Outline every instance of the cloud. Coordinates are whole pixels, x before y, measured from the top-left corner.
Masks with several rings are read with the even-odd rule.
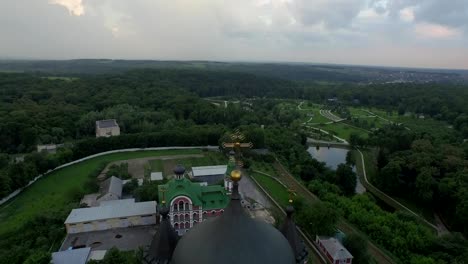
[[[445,26],[440,25],[436,24],[426,23],[419,23],[415,25],[414,29],[417,34],[423,37],[434,38],[449,38],[462,35],[461,34],[459,30]]]
[[[12,1],[0,1],[0,56],[57,59],[82,58],[167,59],[295,61],[413,65],[415,61],[434,67],[451,63],[468,68],[468,45],[466,13],[468,2],[457,0],[445,1],[425,0],[221,0],[16,0]],[[438,57],[432,54],[443,54],[447,57]]]
[[[84,15],[84,7],[82,1],[83,0],[49,0],[49,3],[63,6],[68,10],[71,15],[79,16]]]
[[[411,7],[407,7],[399,11],[400,19],[406,22],[413,22],[415,18],[414,11]]]

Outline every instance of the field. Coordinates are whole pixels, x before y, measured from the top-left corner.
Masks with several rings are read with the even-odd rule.
[[[249,174],[272,196],[274,200],[278,202],[283,208],[287,206],[289,203],[288,204],[289,197],[289,193],[287,189],[282,185],[271,177],[264,175],[260,173],[254,173],[256,172]]]
[[[33,218],[45,212],[56,211],[63,209],[74,200],[73,194],[80,191],[86,180],[89,174],[103,162],[109,162],[137,158],[172,155],[195,154],[202,154],[201,150],[192,149],[194,150],[179,150],[147,151],[118,153],[97,157],[56,171],[39,180],[9,202],[0,207],[0,234],[14,230]]]

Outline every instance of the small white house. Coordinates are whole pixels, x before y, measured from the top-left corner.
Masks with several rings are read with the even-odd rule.
[[[44,145],[37,145],[37,152],[42,153],[40,152],[45,152],[53,154],[56,153],[58,146],[59,145],[53,144],[46,144]]]
[[[119,200],[102,202],[99,207],[83,208],[73,209],[64,223],[68,234],[106,230],[116,228],[121,228],[146,225],[151,225],[156,224],[156,201],[140,202],[136,203],[133,199],[125,199],[123,200]]]
[[[316,236],[316,243],[320,250],[324,255],[329,262],[333,264],[351,264],[353,257],[350,253],[336,238],[332,237],[322,237]]]
[[[115,119],[109,119],[107,120],[100,120],[96,121],[96,137],[105,137],[116,136],[120,135],[120,128]]]
[[[162,172],[151,172],[150,176],[150,180],[153,181],[159,181],[163,180],[163,176]]]

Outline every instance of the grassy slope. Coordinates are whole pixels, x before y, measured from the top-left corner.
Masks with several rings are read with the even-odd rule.
[[[87,178],[89,173],[95,169],[100,163],[121,160],[154,156],[189,154],[200,154],[201,150],[177,150],[155,151],[146,151],[119,153],[107,155],[91,159],[56,171],[39,180],[20,194],[14,199],[0,207],[0,234],[8,231],[12,231],[31,219],[45,211],[60,210],[73,201],[70,193],[77,189],[81,189]]]

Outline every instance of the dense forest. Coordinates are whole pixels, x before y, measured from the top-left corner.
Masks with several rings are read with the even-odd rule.
[[[99,152],[128,147],[148,147],[178,145],[216,145],[226,132],[239,127],[258,148],[267,147],[299,178],[323,200],[330,202],[334,210],[364,231],[368,236],[394,254],[404,263],[457,263],[466,258],[466,242],[459,236],[437,238],[424,227],[418,226],[416,220],[406,215],[383,212],[368,195],[353,196],[354,182],[348,181],[351,171],[349,165],[341,165],[337,171],[332,171],[323,164],[311,158],[306,149],[306,135],[299,126],[297,112],[278,108],[278,99],[309,100],[320,103],[335,97],[344,105],[363,105],[398,111],[401,115],[408,112],[421,113],[433,118],[449,122],[454,128],[450,136],[442,136],[431,131],[410,131],[397,124],[374,131],[369,138],[363,139],[359,145],[376,151],[375,164],[378,170],[372,181],[380,188],[391,194],[401,195],[407,192],[408,198],[426,206],[433,206],[452,230],[468,235],[466,224],[468,220],[468,175],[467,171],[468,143],[462,143],[468,136],[468,86],[461,84],[395,84],[321,83],[280,79],[263,75],[225,71],[182,69],[144,69],[127,72],[98,75],[75,75],[71,77],[51,77],[43,73],[0,73],[0,198],[23,186],[36,176],[64,163]],[[6,234],[0,241],[1,255],[6,254],[5,263],[19,263],[33,257],[40,258],[46,249],[43,244],[59,240],[62,233],[54,233],[51,229],[38,227],[45,224],[59,229],[69,208],[59,212],[46,212],[17,232]],[[116,118],[122,131],[121,137],[95,139],[95,120]],[[36,144],[67,143],[55,155],[34,152]],[[228,103],[225,108],[210,101],[207,97],[230,98],[238,103]],[[299,221],[309,221],[308,215],[299,215]],[[15,158],[24,154],[24,161],[15,162]],[[391,240],[381,239],[393,235]]]

